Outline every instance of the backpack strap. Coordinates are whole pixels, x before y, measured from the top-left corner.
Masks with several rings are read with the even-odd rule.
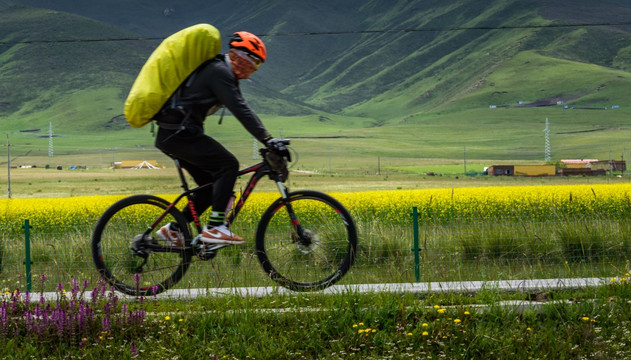
[[[192,110],[185,110],[184,105],[195,104],[205,104],[213,102],[214,98],[202,99],[185,99],[181,96],[183,90],[190,87],[198,75],[198,72],[202,70],[212,59],[201,64],[177,89],[165,104],[159,113],[173,109],[180,111],[184,115],[181,123],[177,124],[172,124],[160,122],[158,120],[158,125],[163,128],[171,130],[184,130],[190,117]],[[218,123],[221,124],[225,110],[222,104],[223,109]],[[226,60],[230,68],[231,66],[226,54]]]

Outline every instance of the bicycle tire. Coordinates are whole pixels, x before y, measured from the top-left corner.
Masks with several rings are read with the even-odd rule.
[[[172,287],[180,280],[187,270],[191,262],[192,254],[183,248],[170,248],[173,252],[148,252],[146,264],[139,270],[138,266],[144,259],[132,250],[132,240],[137,236],[146,232],[150,227],[170,205],[166,200],[150,195],[134,195],[120,200],[109,207],[102,215],[97,222],[94,229],[91,242],[92,256],[97,269],[103,279],[123,293],[134,296],[146,296],[155,295]],[[152,244],[166,245],[154,232],[171,221],[179,223],[185,239],[190,242],[190,230],[183,214],[173,206],[150,234]]]
[[[304,190],[288,194],[288,200],[299,222],[312,243],[308,245],[300,243],[295,227],[286,210],[286,201],[280,198],[267,208],[258,225],[256,237],[256,254],[263,269],[274,282],[293,291],[314,291],[326,288],[340,280],[350,268],[354,261],[357,247],[357,234],[354,222],[348,211],[334,198],[321,192]]]

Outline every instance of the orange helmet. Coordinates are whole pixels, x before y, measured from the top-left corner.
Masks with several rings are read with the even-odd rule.
[[[266,48],[263,42],[255,35],[251,33],[243,31],[239,31],[234,33],[231,39],[229,44],[231,48],[239,49],[245,51],[254,56],[258,58],[264,62],[266,59]]]

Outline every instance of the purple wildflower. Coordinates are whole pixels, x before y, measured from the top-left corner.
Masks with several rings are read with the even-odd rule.
[[[7,312],[7,303],[5,300],[0,307],[0,334],[1,334],[6,337],[8,335],[9,323],[9,318]]]
[[[102,331],[105,332],[109,332],[111,329],[111,319],[106,317],[101,320],[102,327]]]
[[[66,296],[62,284],[57,284],[58,297],[56,302],[46,300],[42,292],[38,302],[31,303],[29,291],[22,296],[19,289],[14,291],[9,298],[0,303],[0,337],[6,337],[19,338],[26,333],[45,342],[70,341],[83,347],[91,339],[100,335],[109,334],[113,336],[121,330],[132,330],[136,327],[142,327],[146,315],[145,310],[131,310],[128,304],[121,304],[119,311],[119,298],[112,287],[111,293],[105,294],[109,286],[101,280],[98,287],[91,292],[92,296],[91,301],[83,300],[83,294],[89,283],[72,280],[72,296]],[[135,343],[132,348],[132,357],[137,358],[139,354]],[[46,278],[42,276],[42,282]]]
[[[133,341],[131,344],[131,356],[132,358],[136,358],[138,357],[138,353],[136,344]]]
[[[81,288],[81,292],[79,296],[82,297],[83,297],[86,290],[89,284],[89,281],[88,280],[84,280],[82,290]]]
[[[78,283],[78,282],[76,279],[72,279],[72,287],[71,291],[72,299],[76,299],[78,294],[79,294],[80,289]]]

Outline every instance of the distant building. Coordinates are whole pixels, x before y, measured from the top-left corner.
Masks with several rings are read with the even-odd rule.
[[[590,166],[592,170],[597,170],[601,169],[607,171],[618,171],[622,172],[626,171],[626,161],[614,160],[610,160],[612,161],[599,161],[589,164],[592,166]]]
[[[617,171],[626,171],[626,161],[620,160],[603,161],[596,159],[566,159],[561,161],[561,163],[565,164],[565,168],[570,169],[583,169],[585,168],[594,170]]]
[[[529,176],[533,177],[548,176],[556,176],[556,169],[555,165],[494,165],[488,168],[488,174],[495,176]]]
[[[602,169],[595,170],[590,168],[560,168],[559,171],[559,175],[564,176],[606,176],[606,171]]]
[[[574,168],[576,165],[584,167],[589,167],[590,162],[591,163],[597,162],[600,160],[596,159],[562,159],[560,162],[564,164],[569,167],[571,164]]]
[[[555,165],[495,165],[488,167],[487,174],[495,176],[529,176],[533,177],[546,176],[554,176],[559,175],[563,176],[578,175],[586,176],[605,175],[610,171],[622,172],[626,171],[626,161],[615,160],[607,161],[600,161],[597,159],[565,159],[560,161],[564,165],[557,169]]]
[[[514,165],[493,165],[489,167],[488,167],[487,171],[489,175],[498,176],[513,176],[514,174]]]

